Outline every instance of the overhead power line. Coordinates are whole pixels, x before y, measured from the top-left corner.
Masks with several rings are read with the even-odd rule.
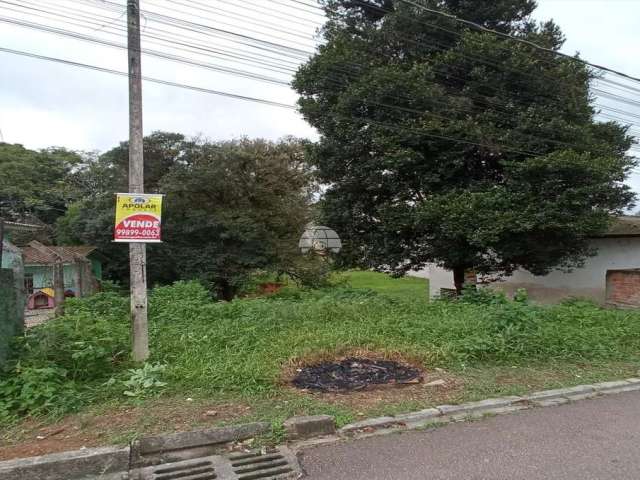
[[[195,45],[177,41],[174,39],[171,40],[171,45],[174,49],[176,43],[185,46],[190,49],[195,48],[199,50],[205,50],[214,56],[224,55],[222,56],[233,56],[237,58],[237,56],[229,53],[221,53],[217,51],[196,46]],[[244,61],[248,59],[239,58],[238,63],[248,64],[251,65],[251,62],[256,62],[254,63],[259,64],[266,65],[260,67],[268,70],[277,71],[272,69],[278,66],[278,72],[283,73],[282,66],[272,65],[267,64],[261,60],[258,60],[253,57],[248,61]],[[209,64],[203,64],[181,57],[177,60],[175,56],[172,56],[171,60],[180,61],[194,65],[202,66],[205,68],[220,68]],[[346,79],[334,77],[336,78],[331,79],[338,84],[343,84]],[[160,38],[156,36],[148,35],[150,38],[154,38],[159,39],[164,42],[168,42],[167,38]],[[624,97],[617,96],[612,99],[615,101],[625,101]],[[496,102],[492,100],[485,102],[484,103],[481,99],[480,102],[488,105],[492,105]],[[287,68],[289,74],[293,73],[295,69],[291,69]],[[344,72],[353,77],[355,72]],[[162,54],[160,58],[166,58],[166,55]],[[601,105],[597,105],[606,109],[607,107]],[[625,119],[624,122],[632,123]],[[113,5],[117,5],[112,2],[108,2]],[[223,71],[229,73],[228,69]],[[244,74],[244,72],[239,72],[239,74]],[[627,113],[631,116],[635,114]],[[479,99],[475,98],[473,99],[477,101]],[[636,102],[633,102],[633,103],[635,107]],[[309,52],[307,53],[311,54],[314,52]],[[405,98],[401,100],[409,100]],[[620,111],[617,113],[621,113],[624,111]],[[2,2],[5,3],[12,3],[10,2]],[[292,66],[295,64],[289,64]],[[197,32],[200,33],[205,33],[203,32]],[[178,28],[183,28],[182,26]]]
[[[142,76],[143,80],[154,83],[175,87],[221,96],[234,99],[259,103],[289,109],[295,109],[296,107],[292,105],[260,98],[247,96],[195,86],[181,83],[164,80],[152,77]],[[71,66],[127,77],[130,75],[126,72],[117,70],[68,60],[59,58],[36,54],[29,52],[0,47],[0,52],[53,62],[59,63]]]
[[[316,24],[317,20],[314,20],[289,13],[288,14],[280,10],[265,7],[263,2],[254,3],[258,0],[232,0],[243,4],[243,6],[250,5],[255,9],[257,8],[261,10],[255,10],[272,16],[275,18],[279,18],[286,21],[293,21],[290,19],[295,19],[299,21],[306,22],[312,24]],[[281,13],[284,15],[274,15],[273,12]]]
[[[476,146],[483,148],[493,148],[500,147],[502,151],[521,154],[531,156],[538,156],[542,155],[535,152],[525,151],[503,145],[493,142],[486,144],[439,134],[429,133],[421,129],[396,125],[392,125],[381,122],[365,117],[350,117],[341,115],[337,115],[338,118],[355,118],[371,124],[401,131],[412,131],[431,138],[449,141],[456,143]],[[259,98],[246,96],[220,91],[145,76],[141,76],[144,81],[191,90],[245,101],[249,101],[287,109],[297,109],[294,105],[287,104]],[[46,56],[24,51],[0,47],[0,52],[23,56],[36,59],[48,61],[121,76],[130,76],[127,72],[97,66],[54,57]]]
[[[477,61],[481,61],[481,62],[496,68],[505,68],[504,65],[498,65],[492,62],[488,62],[478,57],[473,57],[472,59]],[[442,27],[424,22],[419,22],[431,28],[437,28],[442,30]],[[607,83],[615,83],[610,80],[603,77],[597,80]],[[443,29],[451,34],[460,35],[460,33],[449,29]],[[521,73],[525,75],[532,75],[527,73],[516,70],[511,67],[508,69],[512,70],[516,73]],[[443,48],[449,48],[445,45],[438,44],[439,49],[443,50]],[[175,12],[193,15],[193,13],[182,12],[178,10]],[[621,84],[617,84],[625,88],[634,88]],[[305,55],[312,55],[314,52],[307,51]],[[173,0],[173,3],[178,3],[184,5],[183,3]],[[433,47],[433,45],[426,45],[425,43],[424,47]],[[280,45],[280,47],[285,48],[289,48],[288,46]],[[113,4],[113,2],[107,2],[113,6],[118,4]],[[209,18],[209,20],[214,21],[218,20]],[[184,28],[182,25],[176,28]],[[554,79],[549,78],[550,82]],[[106,2],[102,1],[101,4],[103,4]],[[152,14],[154,12],[146,12]],[[208,18],[200,16],[200,18]],[[84,2],[89,1],[87,0],[83,0]],[[261,39],[254,39],[259,41]],[[199,33],[203,33],[200,30]],[[193,2],[196,3],[201,3],[199,2]],[[95,0],[93,1],[99,1]],[[198,7],[193,7],[196,8]],[[389,10],[384,10],[387,11]]]
[[[194,0],[190,0],[186,3],[176,0],[169,0],[174,4],[180,5],[184,7],[190,7],[196,10],[213,14],[218,15],[222,12],[229,17],[243,22],[262,27],[266,27],[273,30],[289,34],[289,35],[293,33],[301,35],[305,38],[313,38],[313,34],[308,31],[293,29],[289,26],[285,28],[281,25],[263,20],[259,21],[254,21],[250,19],[245,15],[218,7],[213,7],[209,6],[205,3]]]
[[[315,43],[312,35],[300,34],[290,30],[289,31],[271,26],[269,29],[283,33],[287,35],[297,37],[311,44],[306,46],[313,48]],[[245,25],[242,26],[243,31],[249,32],[255,34],[262,35],[266,35],[266,32],[260,31],[247,27],[248,24],[253,24],[252,20],[245,19]],[[175,12],[185,15],[197,17],[201,17],[201,15],[196,12],[186,12],[182,10],[173,9]],[[238,25],[232,24],[224,21],[219,18],[215,22],[226,27],[238,28]],[[280,41],[291,41],[291,39],[271,34],[270,32],[270,36]],[[147,3],[157,7],[163,8],[161,4],[156,3],[151,0],[147,0]],[[174,17],[178,20],[183,20],[182,18]],[[192,6],[190,8],[196,8],[198,7]],[[266,28],[263,25],[262,28]]]
[[[155,50],[143,48],[142,52],[153,56],[167,60],[204,68],[220,72],[284,86],[290,85],[288,81],[255,73],[217,65],[200,62],[176,55],[168,54]],[[36,29],[71,37],[81,40],[99,44],[120,49],[127,49],[126,45],[81,34],[67,31],[53,27],[49,27],[31,22],[23,22],[11,19],[0,17],[0,22],[8,23]]]
[[[447,119],[449,118],[435,114],[428,111],[413,109],[401,106],[378,102],[373,100],[369,100],[361,99],[365,104],[369,104],[401,111],[409,111],[424,115],[435,116]],[[534,139],[542,140],[548,143],[552,143],[561,144],[569,146],[576,146],[565,142],[553,139],[538,137],[534,135],[527,134],[523,132],[519,132],[521,136]],[[466,143],[483,147],[488,146],[482,143],[463,140],[445,136],[435,137],[440,138]],[[489,140],[489,142],[495,147],[501,146],[506,151],[517,151],[516,149],[505,145],[499,142],[493,142]],[[197,62],[187,59],[190,64],[201,66],[205,66],[205,68],[209,68],[211,64],[206,64],[202,65],[201,62]],[[330,79],[336,83],[344,85],[346,78],[337,78]],[[172,60],[176,60],[175,56],[169,54],[169,59],[165,53],[161,58]],[[191,30],[201,34],[208,35],[212,32],[199,30]],[[287,48],[291,48],[291,47],[278,44],[272,43],[273,48],[283,47]],[[178,28],[186,28],[182,25],[177,26],[167,21],[166,24]],[[373,123],[373,121],[364,117],[358,117],[359,119]],[[252,37],[243,35],[244,38],[249,40],[251,39],[261,41]],[[518,153],[535,154],[535,152],[520,152]],[[118,5],[113,2],[106,2],[113,6]],[[180,44],[191,47],[192,45],[184,43]],[[239,74],[242,72],[232,72],[230,74]],[[168,19],[173,19],[173,17],[162,16]],[[407,100],[407,98],[401,99],[398,96],[397,99],[403,100]],[[152,15],[156,12],[146,12]],[[166,84],[171,84],[171,82],[167,83],[164,81],[160,81]],[[425,136],[430,136],[422,131],[421,131]],[[294,108],[294,106],[290,104],[289,108]],[[460,111],[459,109],[452,108],[453,110]],[[352,76],[356,72],[350,72]],[[167,39],[161,39],[163,41],[168,41]],[[214,30],[219,30],[214,28],[210,27]],[[390,125],[386,126],[390,129]],[[10,2],[2,2],[5,3],[12,3]],[[160,38],[158,37],[150,37],[153,38]],[[304,52],[307,53],[314,53],[312,52]],[[101,4],[105,2],[98,2]],[[471,111],[471,109],[467,109],[466,110]],[[112,44],[108,46],[114,46]],[[430,135],[433,137],[436,135]],[[192,24],[192,22],[187,23]]]
[[[173,27],[180,28],[199,33],[208,32],[213,35],[219,36],[223,38],[232,38],[249,42],[253,45],[257,44],[283,50],[293,55],[307,57],[308,51],[303,50],[298,47],[288,46],[269,40],[256,38],[242,33],[236,32],[230,30],[217,28],[211,25],[207,25],[202,23],[183,19],[148,10],[142,10],[141,12],[150,19],[162,24]],[[121,7],[119,4],[108,0],[94,0],[101,6],[119,11]],[[78,0],[86,2],[89,0]]]
[[[308,4],[295,0],[291,0],[292,3],[288,3],[280,0],[268,0],[272,3],[292,8],[299,11],[303,11],[310,14],[319,16],[324,17],[324,13],[320,13],[316,11],[310,10],[308,8],[304,8],[296,5],[301,5],[307,7],[314,8],[322,11],[321,7]]]
[[[176,50],[219,58],[229,62],[238,63],[280,73],[292,74],[297,68],[300,62],[290,61],[263,54],[252,53],[236,48],[231,51],[217,48],[210,47],[208,43],[197,43],[202,40],[195,37],[177,34],[148,26],[143,33],[146,42],[157,45],[168,46]],[[86,30],[91,25],[103,27],[105,17],[101,15],[85,15],[83,10],[71,12],[54,10],[50,6],[46,12],[54,16],[53,20],[57,23],[76,26]],[[104,33],[122,38],[127,28],[118,25],[110,25]],[[49,18],[48,16],[35,13],[29,10],[29,16],[40,18]],[[76,32],[65,30],[59,35],[76,35]],[[193,43],[185,43],[190,39]],[[42,25],[47,29],[52,27]],[[17,10],[5,9],[16,12]],[[62,17],[66,20],[58,20]],[[161,44],[152,40],[158,40]],[[92,28],[92,33],[96,33]]]
[[[207,68],[219,69],[219,67],[209,64],[204,64],[200,62],[195,62],[189,59],[185,59],[184,57],[178,57],[171,55],[162,54],[159,52],[152,51],[151,55],[155,54],[160,57],[174,61],[178,61],[192,65],[200,66]],[[364,102],[366,103],[394,109],[411,111],[417,113],[423,113],[423,114],[436,116],[443,118],[443,117],[427,111],[423,112],[413,109],[408,109],[404,107],[377,102],[368,100]],[[563,144],[569,146],[573,146],[569,143],[547,138],[546,140],[538,136],[523,133],[523,136],[530,138],[534,138],[548,142],[559,144]],[[244,76],[246,72],[224,69],[223,72],[232,74],[236,74]],[[345,79],[333,79],[338,84],[344,84]],[[252,78],[262,80],[264,79],[262,77],[258,76],[252,74]],[[468,111],[472,111],[472,109],[463,107],[462,109]],[[632,123],[625,119],[619,119],[626,123]],[[495,108],[493,101],[488,103]],[[188,44],[177,42],[183,45],[191,46]],[[272,81],[273,79],[264,78],[265,80]],[[460,111],[460,108],[455,108],[456,111]],[[406,99],[400,99],[398,96],[398,99],[404,101]],[[288,83],[286,82],[282,82],[283,85]],[[168,41],[165,39],[160,39],[163,41]],[[623,111],[618,111],[618,113],[623,113]],[[2,2],[6,4],[11,2]],[[70,16],[65,18],[71,18]],[[113,47],[113,44],[109,45]],[[153,38],[159,38],[157,37],[152,37]],[[630,115],[634,115],[629,113],[628,113]]]
[[[315,9],[323,11],[325,10],[320,6],[316,4],[309,4],[304,2],[300,0],[290,0],[291,2],[309,7]],[[276,0],[271,0],[274,1]]]
[[[545,47],[534,42],[505,33],[494,30],[472,21],[460,18],[455,15],[427,7],[412,0],[398,0],[404,3],[408,4],[425,11],[451,19],[463,24],[471,26],[476,29],[486,32],[521,43],[542,51],[567,58],[600,70],[615,74],[621,77],[640,82],[640,77],[636,77],[614,69],[604,66],[595,64],[577,57],[570,55]]]

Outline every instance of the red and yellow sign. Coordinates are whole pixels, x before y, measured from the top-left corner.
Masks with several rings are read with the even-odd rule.
[[[161,221],[162,201],[163,195],[155,194],[118,193],[116,203],[116,213],[114,235],[114,242],[144,242],[148,243],[157,242],[161,242]]]

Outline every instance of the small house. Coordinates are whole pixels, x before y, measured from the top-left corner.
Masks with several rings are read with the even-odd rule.
[[[591,246],[597,251],[596,255],[586,259],[583,266],[567,271],[556,269],[546,275],[536,276],[524,270],[517,270],[512,275],[486,285],[512,296],[518,289],[525,289],[530,299],[543,303],[554,303],[570,297],[588,298],[602,304],[624,307],[640,307],[640,216],[622,216],[617,218],[608,231],[599,236],[590,239]],[[454,288],[452,272],[435,265],[431,265],[415,275],[428,278],[430,283],[429,288],[431,298],[449,294]]]
[[[61,263],[63,268],[64,290],[65,297],[80,297],[89,295],[98,290],[98,282],[102,275],[102,264],[95,252],[95,247],[89,246],[46,246],[35,240],[21,248],[24,267],[24,282],[28,300],[28,309],[54,308],[54,268],[57,263]]]

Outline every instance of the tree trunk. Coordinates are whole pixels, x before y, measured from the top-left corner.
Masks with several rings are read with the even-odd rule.
[[[231,301],[234,299],[236,292],[236,287],[231,284],[226,280],[221,280],[218,284],[218,297],[225,301]]]
[[[454,267],[453,270],[454,284],[456,291],[456,295],[461,295],[464,287],[465,279],[465,275],[466,267]]]

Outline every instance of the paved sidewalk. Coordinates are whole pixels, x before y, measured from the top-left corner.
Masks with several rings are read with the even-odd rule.
[[[473,422],[459,423],[428,430],[393,434],[309,449],[303,453],[302,464],[310,480],[535,480],[640,480],[640,392],[632,392],[576,402],[568,405],[528,410],[508,415],[488,418]]]

